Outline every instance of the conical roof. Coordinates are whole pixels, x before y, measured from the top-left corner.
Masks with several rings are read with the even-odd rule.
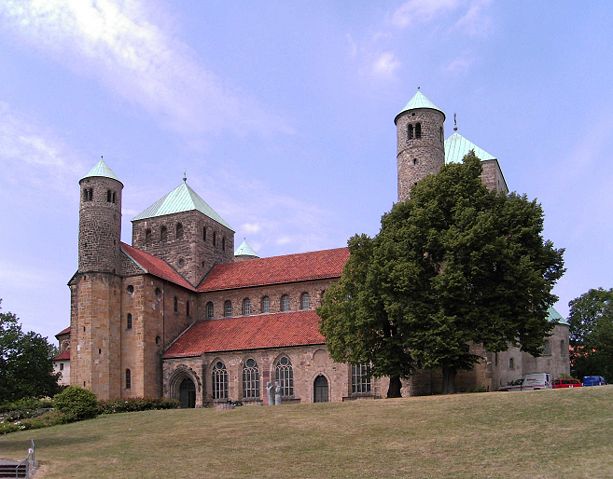
[[[93,177],[103,177],[110,178],[117,181],[121,183],[121,182],[117,176],[107,164],[106,164],[102,158],[81,180],[86,178]]]
[[[496,159],[496,157],[492,155],[461,135],[456,130],[450,137],[445,140],[445,163],[462,163],[463,158],[472,150],[479,159],[483,161],[485,160]]]
[[[175,189],[158,200],[131,220],[133,221],[196,210],[200,212],[224,226],[232,230],[232,229],[219,214],[212,209],[184,180]]]
[[[416,93],[409,101],[405,106],[396,116],[396,118],[401,114],[407,111],[424,108],[428,109],[432,109],[441,112],[445,116],[444,112],[438,107],[430,100],[418,89]]]
[[[258,255],[251,246],[247,243],[246,239],[244,239],[242,243],[240,245],[236,250],[234,254],[236,256],[246,256],[259,257]]]

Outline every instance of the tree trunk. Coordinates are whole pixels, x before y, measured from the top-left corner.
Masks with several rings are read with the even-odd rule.
[[[399,376],[395,375],[396,376],[390,376],[390,380],[388,389],[387,394],[387,398],[397,398],[401,397],[401,381]]]
[[[455,393],[455,386],[456,370],[448,366],[442,366],[443,378],[443,394],[448,394]]]

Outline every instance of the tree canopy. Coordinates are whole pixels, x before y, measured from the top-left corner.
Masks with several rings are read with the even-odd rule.
[[[0,402],[10,401],[25,397],[32,397],[51,396],[57,392],[57,374],[53,373],[52,359],[56,351],[53,345],[49,344],[46,338],[34,332],[24,333],[15,314],[8,312],[0,313]]]
[[[603,375],[609,382],[613,382],[613,288],[608,290],[599,287],[598,289],[592,289],[569,302],[570,311],[569,320],[570,343],[572,347],[571,358],[573,372],[578,377],[589,375]]]
[[[522,196],[487,191],[480,180],[481,162],[471,153],[459,164],[445,165],[438,174],[429,176],[415,185],[408,200],[396,204],[382,219],[380,232],[373,238],[358,234],[349,240],[350,257],[340,280],[329,288],[318,311],[322,319],[321,328],[333,358],[338,361],[372,364],[372,375],[390,375],[389,397],[400,396],[400,379],[410,376],[416,368],[443,368],[445,392],[453,392],[456,370],[472,368],[480,358],[469,350],[470,344],[482,344],[491,352],[506,350],[511,343],[534,355],[541,354],[545,337],[553,326],[547,321],[547,310],[558,298],[550,292],[563,273],[563,252],[542,238],[543,212],[539,204]]]

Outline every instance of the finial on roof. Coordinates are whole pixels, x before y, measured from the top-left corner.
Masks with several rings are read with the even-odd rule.
[[[457,120],[456,113],[454,113],[454,131],[457,131],[458,129],[457,124]]]
[[[420,86],[418,86],[417,89],[420,90]]]
[[[185,182],[187,182],[187,175],[186,171],[184,171],[183,180]]]

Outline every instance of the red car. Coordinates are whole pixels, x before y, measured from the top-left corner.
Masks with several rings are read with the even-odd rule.
[[[574,388],[581,387],[583,386],[581,382],[577,379],[569,378],[560,378],[562,379],[557,379],[553,381],[552,387],[553,389],[568,388]]]

